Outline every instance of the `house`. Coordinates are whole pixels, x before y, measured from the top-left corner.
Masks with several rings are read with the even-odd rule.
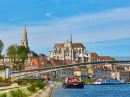
[[[116,79],[120,81],[121,82],[129,82],[129,72],[124,70],[116,69],[117,70],[113,70],[111,73],[111,77],[114,79]]]
[[[102,62],[103,61],[112,61],[112,59],[108,56],[99,56]],[[111,69],[114,69],[114,64],[101,64]]]
[[[104,75],[105,77],[106,78],[111,78],[111,72],[110,68],[98,65],[93,65],[93,77],[97,79],[103,78]]]
[[[74,71],[74,76],[82,77],[80,78],[83,80],[84,80],[88,78],[88,74],[86,66],[76,66],[78,67],[73,67]]]
[[[46,64],[45,61],[44,61],[40,59],[35,59],[35,58],[30,61],[32,62],[27,63],[25,66],[25,70],[29,70],[43,68],[48,66],[44,65]]]
[[[69,76],[74,76],[74,72],[73,68],[68,68],[66,69],[61,69],[51,72],[49,72],[50,75],[54,77],[52,78],[58,79],[62,79]],[[50,62],[52,68],[55,67],[59,66],[64,65],[67,63],[62,60],[51,59],[49,62]]]
[[[101,60],[97,53],[94,52],[89,54],[92,55],[90,57],[90,61],[94,62],[95,61],[100,61]]]

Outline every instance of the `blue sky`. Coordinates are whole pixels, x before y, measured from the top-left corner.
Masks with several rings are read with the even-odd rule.
[[[40,53],[44,53],[48,56],[49,51],[54,49],[53,48],[55,43],[62,43],[67,40],[67,37],[69,39],[70,32],[71,32],[73,37],[72,38],[74,43],[83,43],[86,48],[87,52],[98,52],[96,53],[100,56],[110,55],[108,56],[130,56],[130,4],[130,0],[1,0],[0,3],[0,39],[4,42],[5,46],[3,51],[2,54],[6,54],[6,50],[10,44],[16,44],[20,45],[21,40],[22,36],[24,23],[26,24],[26,27],[28,35],[28,40],[31,51],[32,50],[39,54]]]

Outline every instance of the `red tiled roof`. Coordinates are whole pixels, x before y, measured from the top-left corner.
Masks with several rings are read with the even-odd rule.
[[[44,61],[40,59],[31,59],[33,60],[25,65],[26,66],[30,66],[31,64],[32,61],[34,63],[31,65],[36,66],[44,66]]]
[[[73,67],[74,71],[81,71],[81,67],[79,66],[75,67]]]
[[[91,56],[94,57],[100,57],[96,54],[98,53],[93,52],[95,53],[91,53]]]
[[[72,43],[72,47],[84,47],[82,43]],[[60,44],[55,44],[54,48],[55,47],[64,47],[64,43],[58,43]]]
[[[62,60],[57,60],[59,59],[55,60],[57,59],[51,59],[50,61],[52,65],[53,66],[64,65],[64,61]]]
[[[64,43],[58,43],[60,44],[55,44],[54,48],[55,47],[64,47]]]
[[[98,56],[102,59],[100,60],[113,60],[108,56]]]
[[[72,43],[72,47],[84,47],[82,43]]]

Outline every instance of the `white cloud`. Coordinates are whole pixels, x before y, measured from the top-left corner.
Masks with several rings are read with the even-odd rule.
[[[46,13],[47,18],[48,17],[51,17],[51,13],[52,15],[51,11],[50,13]]]
[[[125,38],[129,38],[130,36],[130,22],[129,24],[130,18],[130,8],[121,8],[119,9],[115,9],[101,12],[97,13],[85,14],[77,15],[69,17],[61,18],[54,18],[54,20],[48,21],[28,22],[27,25],[27,29],[29,45],[32,50],[45,48],[49,47],[53,47],[55,43],[58,43],[63,42],[69,38],[70,32],[71,30],[73,37],[73,42],[83,42],[81,43],[92,42],[101,41],[118,39]],[[21,26],[0,24],[0,39],[2,39],[5,45],[5,49],[6,48],[11,44],[15,44],[14,43],[20,44],[21,39],[23,30],[23,25]],[[51,16],[52,13],[47,13],[46,16]],[[36,25],[34,26],[28,25],[32,23]]]

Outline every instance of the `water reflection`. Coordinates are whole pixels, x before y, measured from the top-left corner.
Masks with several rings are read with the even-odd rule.
[[[85,85],[84,89],[65,89],[58,86],[58,87],[53,88],[52,92],[51,97],[130,97],[130,84],[121,84],[119,85]]]

